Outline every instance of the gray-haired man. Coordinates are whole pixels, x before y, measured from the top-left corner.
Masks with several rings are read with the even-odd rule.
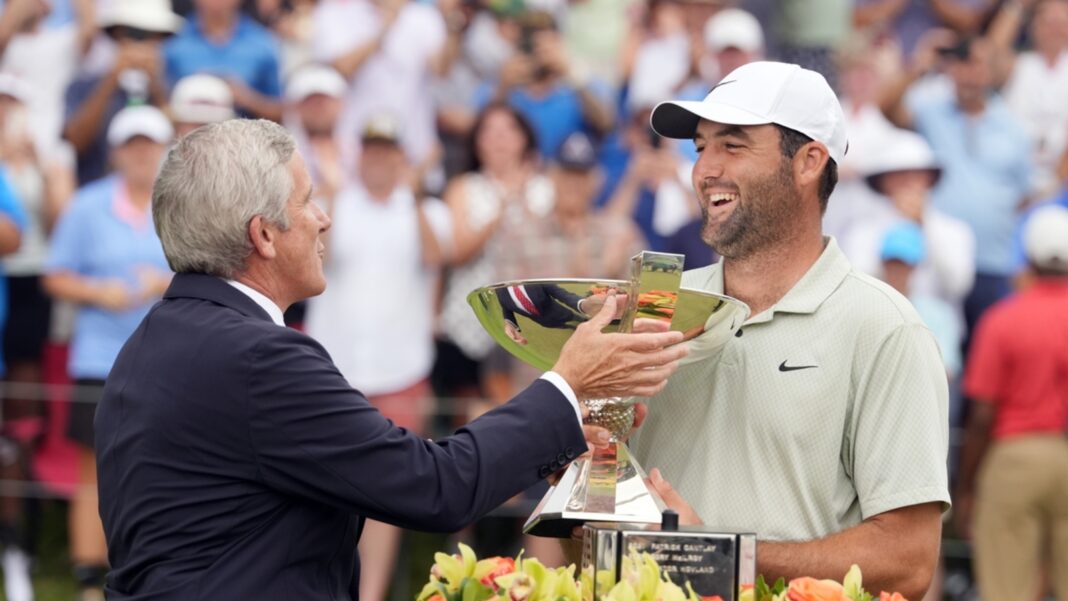
[[[365,516],[408,528],[456,530],[568,463],[586,449],[575,397],[656,393],[686,351],[663,348],[682,339],[679,333],[601,334],[614,312],[612,305],[577,331],[553,370],[509,402],[436,444],[392,425],[345,381],[319,343],[282,325],[282,311],[294,302],[323,292],[322,235],[331,224],[312,199],[310,179],[288,133],[269,121],[231,121],[202,127],[183,138],[166,158],[153,195],[153,214],[167,258],[176,275],[170,289],[129,340],[113,368],[96,418],[101,509],[113,568],[107,583],[108,599],[356,599],[359,575],[356,545]],[[406,302],[376,288],[384,302]]]

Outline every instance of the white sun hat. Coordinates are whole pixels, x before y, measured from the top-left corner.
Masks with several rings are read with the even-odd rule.
[[[843,109],[823,75],[794,64],[766,61],[758,61],[741,66],[722,79],[702,101],[667,101],[656,106],[651,116],[651,125],[658,134],[669,138],[692,139],[701,119],[732,125],[752,125],[775,124],[801,133],[825,146],[831,158],[840,165],[848,147]]]
[[[108,4],[102,8],[97,24],[103,29],[121,26],[130,27],[154,32],[169,33],[176,33],[184,23],[184,18],[173,12],[170,0],[111,0]]]
[[[927,141],[920,135],[912,131],[896,128],[886,133],[878,151],[873,153],[861,168],[869,186],[878,191],[878,176],[889,173],[905,171],[930,171],[934,173],[936,181],[941,174],[941,165]]]

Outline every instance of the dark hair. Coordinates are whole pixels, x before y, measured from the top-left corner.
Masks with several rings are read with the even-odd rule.
[[[814,140],[801,132],[775,124],[780,134],[780,148],[782,155],[786,158],[793,158],[802,146]],[[829,158],[820,179],[818,191],[821,213],[825,213],[829,199],[838,182],[838,168],[834,159]]]
[[[1029,260],[1029,265],[1037,277],[1054,277],[1058,278],[1068,276],[1068,262],[1058,258],[1054,258],[1040,265]]]
[[[484,107],[477,117],[468,138],[468,152],[469,160],[466,172],[479,171],[482,166],[482,161],[478,155],[477,140],[480,133],[486,122],[488,115],[496,111],[502,111],[511,115],[526,139],[523,154],[528,158],[535,157],[538,153],[537,138],[534,129],[528,120],[513,107],[508,104],[500,102],[493,102]]]

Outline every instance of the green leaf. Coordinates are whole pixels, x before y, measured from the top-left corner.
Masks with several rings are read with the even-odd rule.
[[[460,590],[460,583],[465,575],[462,562],[453,556],[439,552],[435,554],[435,561],[442,580],[446,582],[447,588],[451,591],[456,591]]]
[[[466,577],[473,576],[477,562],[477,558],[473,550],[468,546],[460,542],[458,546],[461,554],[463,574]]]
[[[480,582],[472,578],[465,578],[462,588],[463,591],[461,601],[484,601],[494,596],[496,591],[481,584]]]
[[[416,601],[425,601],[435,594],[439,593],[440,583],[436,581],[429,581],[423,588],[416,598]]]
[[[843,579],[842,583],[845,594],[852,601],[860,601],[863,592],[861,568],[856,564],[853,564]]]

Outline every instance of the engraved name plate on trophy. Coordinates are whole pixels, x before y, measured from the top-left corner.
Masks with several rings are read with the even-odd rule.
[[[643,554],[648,554],[674,583],[684,588],[690,586],[702,598],[720,597],[724,601],[737,600],[741,587],[755,584],[756,558],[756,536],[752,533],[719,532],[703,527],[681,527],[672,531],[653,525],[588,523],[583,529],[582,580],[587,601],[603,598],[616,583],[622,580],[634,581],[638,576],[628,571],[641,569]]]

